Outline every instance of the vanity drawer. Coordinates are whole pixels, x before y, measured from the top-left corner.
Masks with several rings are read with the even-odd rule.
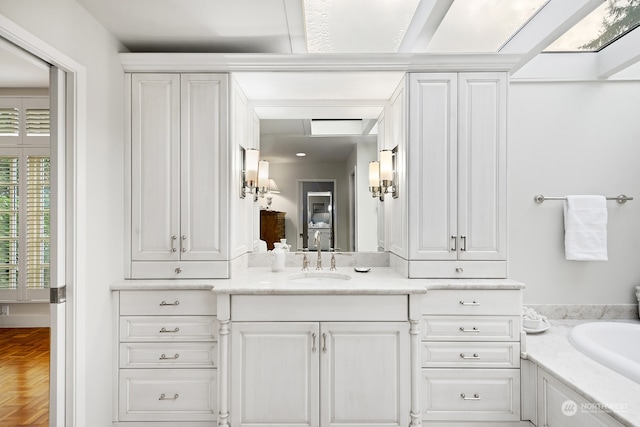
[[[408,299],[406,295],[232,295],[232,321],[406,321],[408,317]]]
[[[520,328],[520,316],[423,316],[422,339],[428,341],[519,341]]]
[[[178,316],[162,317],[140,316],[122,316],[120,319],[120,342],[160,342],[183,341],[216,341],[217,323],[216,318],[211,316]]]
[[[520,421],[520,370],[514,369],[422,369],[422,400],[423,420],[440,421]]]
[[[422,342],[422,366],[432,368],[520,368],[520,346],[518,342]]]
[[[206,343],[124,343],[120,344],[120,368],[212,368],[216,367],[217,361],[217,346],[215,342],[208,342]]]
[[[217,387],[217,370],[213,369],[204,370],[198,369],[175,370],[171,369],[124,369],[119,371],[119,413],[120,421],[214,421],[216,417]]]
[[[120,315],[215,315],[217,307],[216,296],[212,291],[206,290],[182,290],[150,291],[143,290],[139,291],[120,291]]]
[[[521,315],[522,299],[521,290],[470,289],[448,290],[428,290],[426,295],[423,299],[422,309],[422,313],[431,315],[435,314],[444,315]]]

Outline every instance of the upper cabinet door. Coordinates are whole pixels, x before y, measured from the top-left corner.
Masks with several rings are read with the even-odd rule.
[[[463,260],[506,260],[506,119],[507,97],[507,78],[505,73],[460,73],[459,78],[459,120],[458,155],[459,159],[458,198],[459,219],[458,226],[462,244],[459,258]]]
[[[131,163],[131,260],[178,260],[180,256],[179,248],[180,224],[180,76],[176,74],[134,74],[132,78]]]
[[[180,249],[182,260],[225,260],[226,233],[221,233],[228,227],[222,225],[227,220],[225,196],[228,192],[228,184],[226,167],[227,133],[227,76],[222,74],[182,74],[181,79],[181,205]]]
[[[412,74],[410,80],[409,160],[410,214],[410,259],[447,260],[457,260],[457,86],[457,74],[451,72],[445,74]]]

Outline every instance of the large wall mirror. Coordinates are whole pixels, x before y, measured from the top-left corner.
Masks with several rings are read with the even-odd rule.
[[[259,121],[260,133],[260,159],[269,161],[269,175],[277,189],[266,197],[260,198],[261,220],[276,222],[278,228],[284,224],[284,235],[292,250],[316,249],[309,245],[309,230],[316,231],[327,228],[331,235],[328,246],[343,251],[376,252],[384,249],[379,243],[380,223],[383,219],[383,203],[369,192],[368,169],[370,161],[376,160],[380,143],[379,138],[384,138],[383,128],[379,123],[384,114],[385,107],[406,73],[395,71],[366,72],[344,71],[322,72],[307,71],[303,72],[233,72],[235,82],[242,90]],[[330,192],[332,201],[324,215],[314,215],[313,206],[308,207],[308,192]],[[320,220],[320,216],[330,218],[330,223]],[[324,183],[332,183],[332,189],[327,189]]]
[[[277,188],[277,192],[260,201],[261,208],[283,213],[285,220],[285,235],[288,243],[296,250],[307,248],[314,250],[313,236],[317,231],[322,238],[322,250],[333,248],[345,251],[361,251],[372,252],[378,250],[377,221],[379,200],[372,197],[369,191],[367,178],[369,162],[376,160],[378,143],[377,119],[338,120],[284,119],[262,119],[260,123],[260,158],[269,161],[269,173]],[[267,227],[268,220],[263,222],[264,212],[261,216],[261,228]]]

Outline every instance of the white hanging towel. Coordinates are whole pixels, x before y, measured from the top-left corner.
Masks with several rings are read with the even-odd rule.
[[[565,243],[565,255],[567,260],[584,261],[608,261],[607,250],[607,218],[606,197],[596,195],[577,195],[575,196],[567,196],[564,205]]]

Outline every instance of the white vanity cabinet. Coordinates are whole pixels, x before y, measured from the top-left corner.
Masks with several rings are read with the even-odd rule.
[[[429,289],[423,300],[422,309],[423,317],[421,330],[422,338],[421,358],[422,370],[422,419],[434,426],[457,422],[468,426],[491,425],[502,422],[520,423],[520,342],[522,296],[520,289]]]
[[[409,277],[417,278],[506,278],[506,140],[507,74],[499,72],[479,72],[475,73],[411,73],[409,80],[409,156],[409,227],[412,231],[409,240]]]
[[[408,304],[408,295],[306,296],[231,296],[232,325],[231,330],[231,426],[336,426],[409,426],[411,385]]]
[[[117,385],[114,391],[114,425],[127,426],[157,426],[174,427],[188,425],[195,427],[209,426],[217,420],[218,382],[218,326],[216,318],[216,296],[209,290],[129,290],[114,291],[114,301],[117,336],[115,350]]]
[[[126,264],[128,278],[213,278],[228,277],[227,218],[224,202],[229,191],[227,167],[228,78],[226,74],[180,74],[135,73],[127,75],[127,91],[130,101],[128,136],[130,148],[127,153],[127,168],[130,193],[126,199],[130,216],[128,223]]]

